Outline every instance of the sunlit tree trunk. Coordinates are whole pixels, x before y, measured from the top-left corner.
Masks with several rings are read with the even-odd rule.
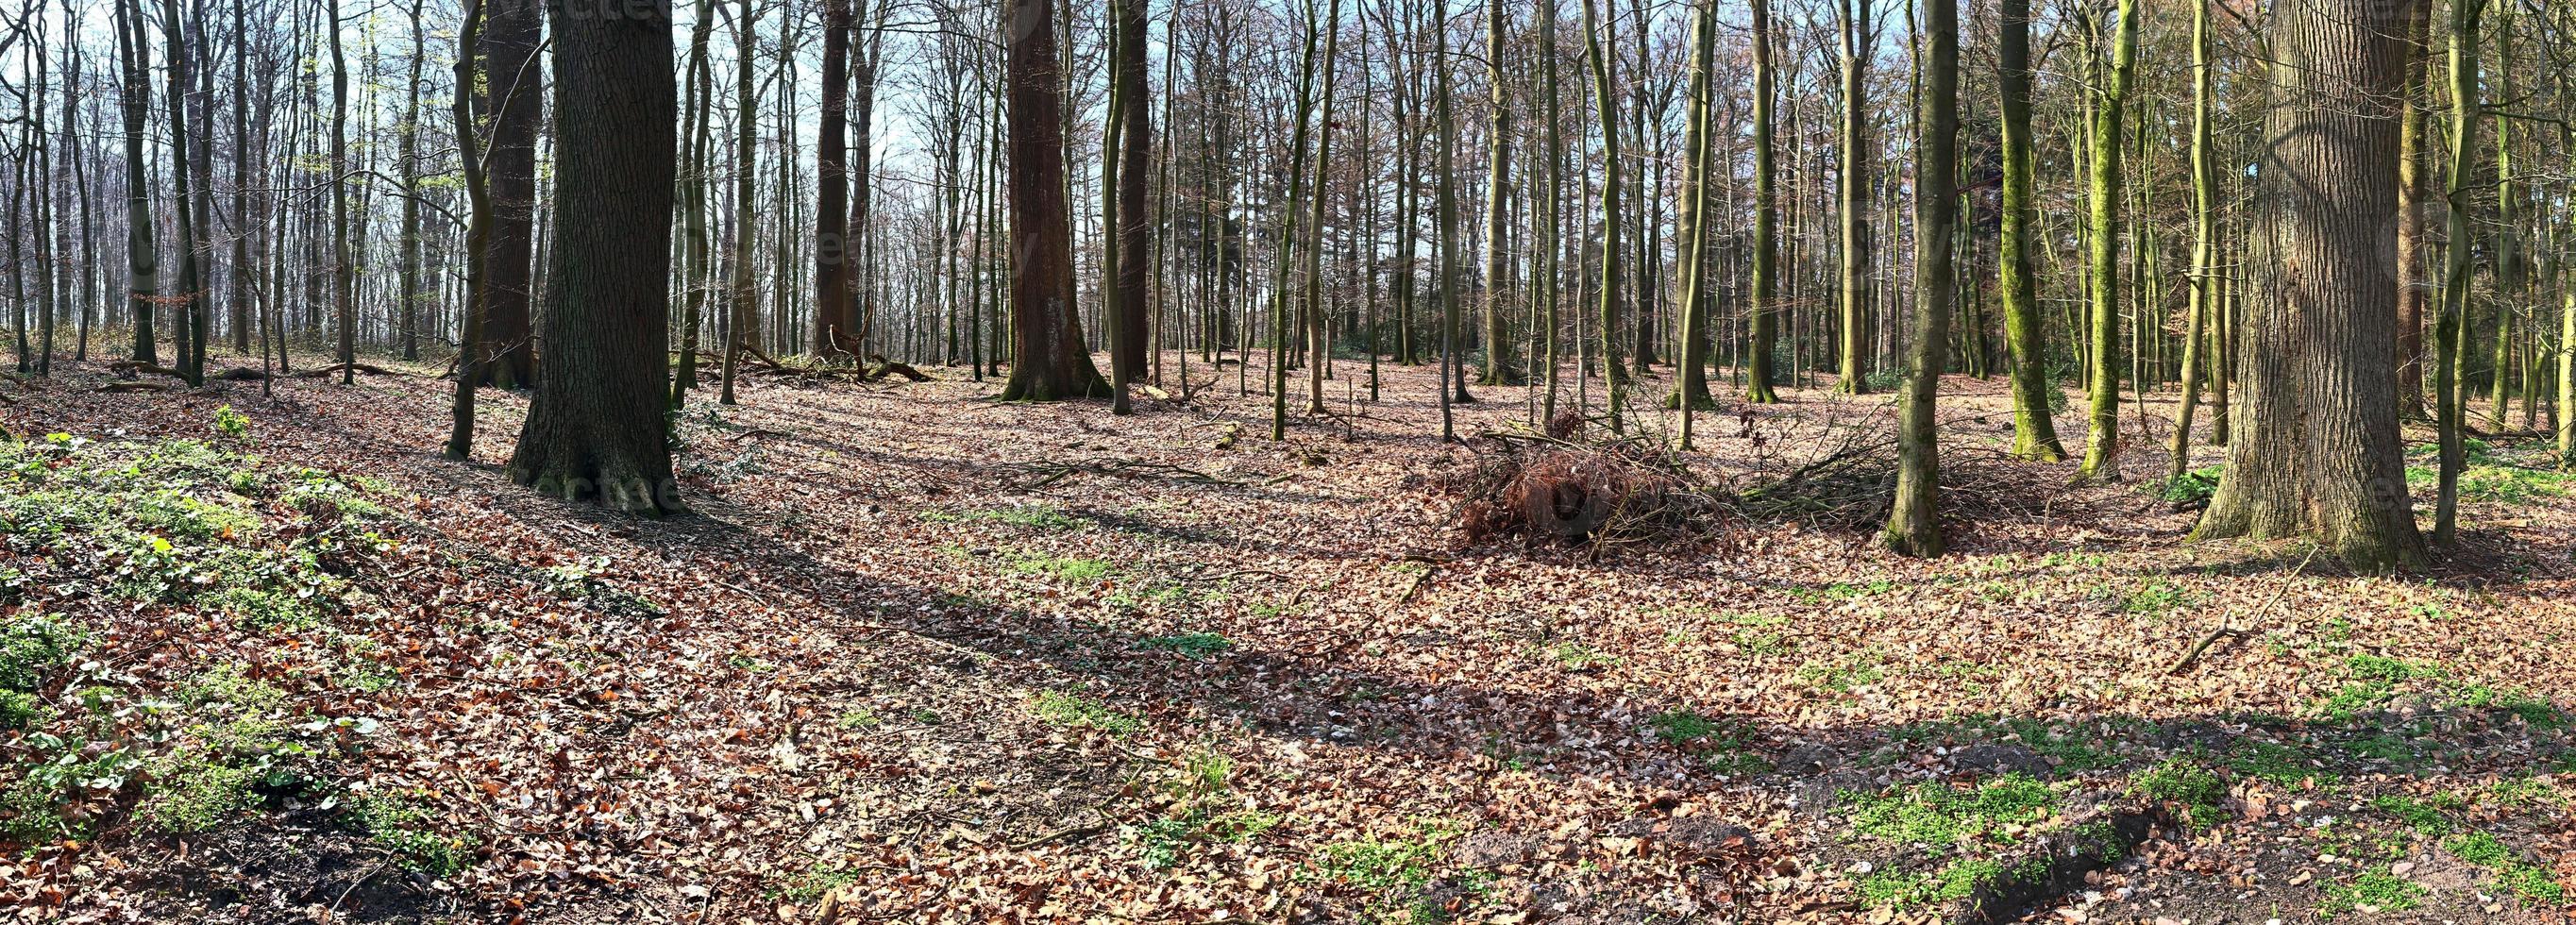
[[[2087,271],[2091,298],[2090,328],[2092,373],[2089,379],[2089,415],[2085,454],[2078,473],[2081,478],[2100,481],[2120,480],[2118,424],[2120,389],[2120,297],[2121,291],[2119,214],[2124,188],[2125,111],[2136,69],[2138,0],[2120,0],[2095,96],[2090,135]]]
[[[2259,282],[2258,297],[2248,301],[2236,431],[2226,475],[2194,535],[2196,539],[2313,537],[2357,570],[2420,569],[2428,558],[2409,503],[2396,400],[2396,277],[2389,269],[2390,219],[2396,207],[2397,147],[2405,68],[2403,3],[2357,9],[2337,0],[2276,0],[2270,24],[2271,88],[2249,257]]]
[[[1940,527],[1940,498],[1936,401],[1949,347],[1949,317],[1956,290],[1955,243],[1957,213],[1958,53],[1957,0],[1924,0],[1922,27],[1927,60],[1923,66],[1922,135],[1918,143],[1915,274],[1917,299],[1908,366],[1900,398],[1898,478],[1890,517],[1880,539],[1892,552],[1927,557],[1943,554],[1946,545]]]

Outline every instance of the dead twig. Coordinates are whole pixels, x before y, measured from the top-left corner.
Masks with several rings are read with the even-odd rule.
[[[2165,674],[2169,676],[2180,675],[2221,638],[2243,638],[2252,634],[2252,622],[2258,621],[2285,597],[2290,587],[2308,566],[2315,556],[2316,548],[2312,546],[2307,555],[2264,603],[2253,610],[2247,627],[2233,627],[2229,615],[2222,613],[2221,625],[2214,629],[2166,669]]]

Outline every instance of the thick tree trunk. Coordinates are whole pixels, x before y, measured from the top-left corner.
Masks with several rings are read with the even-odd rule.
[[[493,212],[493,228],[481,257],[485,265],[485,309],[482,330],[484,384],[517,389],[537,382],[531,311],[537,198],[535,149],[545,73],[536,59],[543,25],[537,0],[491,0],[481,42],[486,86],[485,117],[490,120],[487,180]]]
[[[1121,60],[1114,76],[1120,84],[1120,111],[1118,185],[1118,225],[1111,230],[1121,238],[1115,283],[1120,295],[1121,309],[1112,338],[1113,365],[1122,380],[1131,382],[1147,374],[1147,322],[1154,312],[1148,284],[1155,226],[1149,213],[1147,192],[1152,170],[1151,105],[1147,82],[1146,0],[1119,0],[1118,23]]]
[[[664,421],[669,301],[670,220],[676,176],[678,106],[670,16],[667,9],[629,4],[615,17],[569,5],[554,7],[552,59],[557,85],[555,214],[544,325],[547,352],[542,381],[508,471],[514,482],[567,500],[586,499],[633,513],[655,515],[683,510],[674,482]]]
[[[1108,387],[1090,358],[1071,300],[1070,218],[1066,206],[1062,97],[1053,0],[1008,0],[1006,71],[1010,140],[1008,183],[1012,242],[1012,369],[1001,396],[1003,400],[1047,401],[1108,396]]]
[[[2396,209],[2397,145],[2405,67],[2403,2],[2356,10],[2336,0],[2278,0],[2272,15],[2272,107],[2267,117],[2251,257],[2261,296],[2248,302],[2237,426],[2226,475],[2194,538],[2313,536],[2355,568],[2374,571],[2422,567],[2427,555],[2409,504],[2395,395],[2397,284],[2390,262],[2390,218]]]

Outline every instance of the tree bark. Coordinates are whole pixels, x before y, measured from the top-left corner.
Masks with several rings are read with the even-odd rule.
[[[537,0],[489,0],[482,39],[486,96],[484,115],[490,122],[486,175],[494,215],[491,233],[481,257],[485,264],[485,309],[482,330],[484,384],[505,388],[522,388],[537,382],[531,311],[537,199],[535,148],[545,75],[537,57],[543,24]]]
[[[1754,113],[1755,179],[1755,221],[1751,277],[1752,298],[1747,367],[1748,401],[1759,405],[1780,403],[1774,385],[1778,340],[1777,295],[1779,283],[1777,145],[1775,135],[1775,91],[1774,38],[1770,12],[1771,0],[1751,0],[1752,36],[1755,67]]]
[[[2248,302],[2236,437],[2229,449],[2229,471],[2195,533],[2195,539],[2314,537],[2356,570],[2420,569],[2428,559],[2409,504],[2396,401],[2396,278],[2389,221],[2396,209],[2397,145],[2405,69],[2405,3],[2352,8],[2336,0],[2278,0],[2268,29],[2274,56],[2251,257],[2262,296]]]
[[[1009,198],[1012,242],[1012,366],[1001,400],[1049,401],[1107,396],[1107,385],[1093,363],[1071,301],[1070,219],[1066,206],[1062,97],[1053,0],[1008,0],[1006,86],[1009,115]]]
[[[2035,159],[2031,122],[2031,0],[2002,0],[1998,79],[2003,173],[1999,243],[1999,285],[2008,349],[2012,357],[2011,382],[2015,431],[2012,454],[2045,462],[2060,462],[2068,456],[2057,434],[2048,397],[2053,384],[2048,381],[2045,328],[2038,303],[2036,277],[2031,255],[2037,218],[2034,206]]]
[[[2136,70],[2138,0],[2120,0],[2093,108],[2090,135],[2087,269],[2090,300],[2091,374],[2089,378],[2089,414],[2085,451],[2078,478],[2097,481],[2120,480],[2118,422],[2120,391],[2120,274],[2119,215],[2124,187],[2125,109]]]
[[[552,62],[557,83],[555,201],[544,330],[548,356],[508,473],[514,482],[566,500],[588,500],[636,514],[657,515],[683,511],[672,472],[665,424],[671,216],[676,176],[678,103],[668,6],[563,4],[552,8]]]
[[[1948,324],[1957,279],[1954,261],[1957,211],[1958,53],[1957,0],[1924,0],[1922,22],[1928,59],[1924,67],[1923,132],[1918,147],[1916,222],[1916,306],[1911,353],[1900,402],[1898,478],[1890,518],[1881,536],[1882,543],[1897,554],[1922,557],[1939,556],[1946,548],[1939,521],[1938,441],[1935,413],[1939,385],[1949,348]]]

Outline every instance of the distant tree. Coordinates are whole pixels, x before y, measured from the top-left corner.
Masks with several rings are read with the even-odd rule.
[[[1755,72],[1753,109],[1755,158],[1755,230],[1751,262],[1750,355],[1747,363],[1749,402],[1769,405],[1780,401],[1774,386],[1774,360],[1778,347],[1778,192],[1775,126],[1775,94],[1774,37],[1770,0],[1751,0],[1752,41]]]

